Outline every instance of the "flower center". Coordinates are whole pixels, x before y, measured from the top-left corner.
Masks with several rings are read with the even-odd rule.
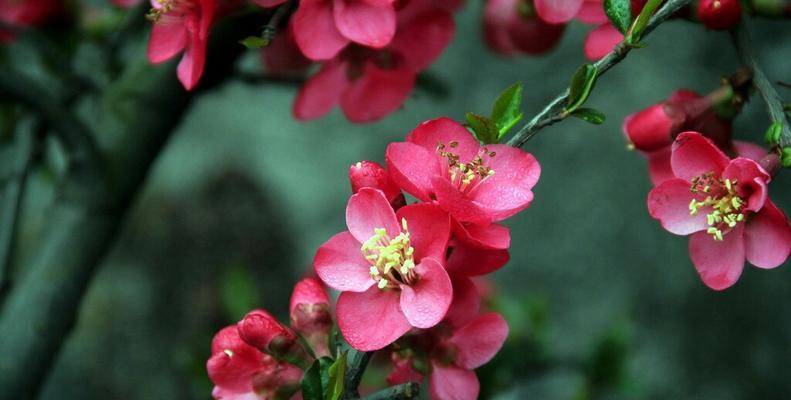
[[[701,208],[707,207],[711,211],[706,214],[708,227],[707,232],[714,240],[721,241],[726,233],[740,222],[744,221],[745,215],[744,206],[746,202],[736,192],[738,181],[715,176],[712,171],[692,179],[690,189],[693,193],[698,194],[698,198],[693,198],[689,205],[690,215],[696,215]]]
[[[182,14],[186,13],[186,10],[192,6],[183,0],[156,0],[156,5],[150,9],[146,16],[148,20],[155,23],[160,22],[160,20],[168,14],[174,11],[181,11]]]
[[[377,282],[377,286],[381,289],[392,288],[398,288],[400,284],[410,285],[417,282],[418,276],[414,270],[415,266],[414,259],[414,249],[411,245],[406,218],[401,219],[402,231],[396,236],[391,239],[384,228],[374,228],[374,235],[361,245],[362,253],[371,265],[370,270],[371,277]]]
[[[472,160],[467,163],[460,162],[460,157],[451,150],[458,147],[458,142],[452,141],[448,145],[441,143],[437,146],[437,153],[448,161],[448,169],[451,182],[463,193],[471,191],[487,178],[495,174],[495,171],[490,167],[486,165],[485,157],[491,158],[496,156],[495,151],[490,151],[485,147],[481,148],[476,156]]]

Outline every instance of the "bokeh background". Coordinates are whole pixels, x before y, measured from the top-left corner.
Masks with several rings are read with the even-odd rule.
[[[308,124],[295,121],[289,111],[297,86],[284,83],[252,83],[233,79],[199,98],[160,155],[111,252],[91,283],[77,322],[39,395],[44,399],[207,399],[212,389],[204,370],[212,334],[256,306],[268,309],[285,319],[292,284],[310,270],[314,250],[333,234],[344,229],[344,208],[350,192],[347,176],[349,164],[364,159],[382,162],[386,144],[399,140],[421,121],[445,115],[461,121],[465,111],[487,112],[497,93],[517,80],[525,83],[524,111],[530,117],[565,87],[583,58],[581,41],[589,27],[573,23],[557,50],[544,57],[504,59],[488,52],[480,38],[481,2],[470,2],[458,15],[455,41],[429,72],[433,85],[419,88],[401,110],[375,124],[352,125],[338,112]],[[739,283],[725,292],[713,292],[701,283],[688,258],[686,238],[669,235],[646,212],[645,199],[650,188],[643,157],[629,150],[619,128],[625,115],[663,99],[681,86],[707,93],[739,66],[727,34],[707,32],[697,25],[678,21],[666,24],[648,38],[649,46],[636,52],[600,80],[588,104],[607,113],[607,122],[597,127],[572,119],[544,130],[524,147],[538,158],[543,169],[533,205],[507,223],[512,229],[511,263],[491,276],[492,296],[488,306],[506,315],[512,330],[504,351],[480,371],[484,399],[782,399],[791,394],[791,270],[788,263],[770,272],[747,267]],[[791,81],[791,25],[763,20],[751,24],[757,55],[772,79]],[[769,122],[756,96],[736,123],[737,139],[760,142]],[[25,207],[32,225],[51,199],[46,171],[36,171]],[[787,212],[791,210],[791,172],[782,172],[771,186],[773,200]],[[258,55],[251,51],[243,62],[254,70]],[[372,369],[367,379],[375,384],[384,372]],[[35,226],[23,226],[23,232],[35,232]]]

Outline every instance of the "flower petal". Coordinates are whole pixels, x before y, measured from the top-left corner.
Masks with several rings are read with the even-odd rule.
[[[599,25],[608,22],[608,18],[604,11],[602,0],[584,0],[582,5],[579,11],[575,17],[578,21],[588,24]]]
[[[744,265],[745,253],[743,235],[743,227],[741,224],[723,236],[723,240],[718,241],[706,232],[699,232],[692,235],[689,242],[689,250],[691,258],[702,280],[706,285],[715,290],[722,290],[731,286],[740,278]]]
[[[429,378],[429,395],[431,400],[477,400],[480,389],[480,385],[477,377],[474,371],[463,369],[452,365],[447,367],[432,361],[432,372]]]
[[[329,286],[340,291],[348,291],[361,292],[365,291],[375,283],[369,274],[370,265],[360,250],[361,242],[354,238],[350,232],[344,231],[333,236],[318,249],[314,258],[314,270],[321,280]]]
[[[484,39],[489,47],[497,53],[505,55],[512,55],[517,53],[518,49],[512,40],[507,28],[507,24],[513,19],[516,12],[516,8],[517,0],[486,0],[484,4],[483,27]]]
[[[468,194],[473,200],[491,213],[493,222],[505,219],[528,207],[533,198],[532,189],[539,179],[541,170],[539,163],[531,154],[511,146],[495,144],[487,146],[487,149],[496,155],[489,158],[488,166],[494,171],[494,175],[488,177],[481,182]]]
[[[757,212],[763,207],[768,197],[768,192],[767,183],[771,178],[755,161],[744,158],[736,158],[730,162],[723,172],[721,177],[727,179],[736,180],[738,183],[736,191],[740,197],[747,198],[747,205],[746,209]]]
[[[761,211],[751,217],[746,224],[744,234],[746,259],[752,264],[760,268],[774,268],[780,265],[788,258],[791,251],[791,229],[784,213],[768,200]]]
[[[435,204],[431,203],[421,203],[419,204],[408,205],[399,209],[396,215],[398,221],[406,220],[408,225],[408,229],[410,236],[410,242],[414,249],[414,258],[418,263],[425,257],[431,257],[437,260],[444,260],[447,250],[450,237],[450,217],[445,211]]]
[[[417,16],[409,25],[400,27],[389,48],[401,55],[406,66],[412,71],[416,73],[428,68],[441,54],[453,38],[455,25],[452,15],[447,10],[435,9]]]
[[[187,31],[179,20],[170,21],[168,20],[163,20],[152,25],[151,35],[148,44],[147,55],[150,62],[154,64],[160,63],[168,60],[184,50],[187,40]]]
[[[416,144],[407,142],[390,143],[386,150],[385,157],[388,169],[394,181],[406,192],[423,201],[430,201],[430,196],[433,192],[431,179],[442,172],[440,167],[438,158],[435,154]]]
[[[425,258],[414,268],[420,279],[413,285],[401,285],[402,291],[400,301],[400,305],[404,315],[411,325],[417,328],[429,328],[434,326],[445,317],[453,297],[452,285],[447,273],[440,263],[432,258]]]
[[[333,14],[332,0],[302,0],[292,18],[294,38],[300,49],[307,58],[314,60],[326,60],[332,58],[349,43],[349,39],[343,36],[336,27],[335,20]]]
[[[343,336],[352,347],[361,351],[371,351],[378,350],[392,343],[412,328],[401,311],[399,304],[400,292],[396,290],[383,290],[373,286],[365,292],[344,292],[339,296],[336,307],[336,313],[338,326]]]
[[[408,97],[414,86],[416,77],[415,73],[405,68],[393,69],[381,69],[371,62],[367,62],[365,66],[362,76],[350,83],[340,98],[340,105],[343,112],[350,121],[358,123],[375,121],[397,110]]]
[[[670,161],[671,157],[671,147],[667,145],[667,147],[656,151],[645,154],[648,159],[648,170],[650,179],[654,186],[657,186],[667,180],[674,179],[675,177],[673,173]]]
[[[374,235],[376,229],[385,229],[388,235],[392,238],[401,233],[400,224],[396,218],[395,213],[383,193],[379,190],[371,188],[363,188],[355,194],[351,196],[346,209],[346,220],[349,231],[359,243],[364,243]]]
[[[504,225],[496,224],[483,225],[469,224],[463,224],[453,220],[453,231],[458,239],[473,247],[492,249],[508,249],[510,246],[510,229]]]
[[[526,19],[516,13],[511,20],[506,26],[507,31],[510,36],[513,43],[519,50],[530,55],[537,55],[545,53],[549,51],[555,47],[561,39],[566,28],[566,24],[551,24],[544,21],[537,16]]]
[[[336,26],[338,30],[345,38],[362,45],[375,48],[381,48],[389,45],[395,35],[396,27],[396,14],[392,4],[386,4],[376,5],[364,0],[333,0],[333,13]]]
[[[442,208],[446,210],[456,219],[462,222],[467,222],[477,224],[488,224],[492,222],[494,213],[475,202],[467,196],[459,191],[457,187],[452,184],[449,179],[439,176],[434,176],[431,180],[436,198]]]
[[[453,299],[445,318],[445,321],[455,328],[465,325],[477,316],[481,305],[481,296],[475,284],[471,279],[464,277],[455,277],[452,279],[453,293]]]
[[[469,323],[456,330],[450,339],[451,343],[455,344],[459,352],[456,359],[455,364],[463,368],[472,370],[481,366],[491,360],[500,349],[504,343],[508,335],[509,330],[506,322],[503,317],[496,313],[491,312],[479,316]]]
[[[672,141],[671,137],[674,125],[678,122],[670,117],[665,111],[665,105],[663,103],[653,105],[626,117],[623,124],[623,130],[628,139],[634,146],[638,150],[651,152],[670,147]]]
[[[577,15],[582,6],[583,0],[535,0],[534,4],[538,15],[541,19],[549,23],[559,24],[568,22]]]
[[[672,147],[671,166],[675,176],[689,181],[693,178],[712,171],[716,175],[720,175],[730,160],[724,153],[715,146],[711,140],[696,132],[685,132],[678,135]]]
[[[476,248],[460,243],[456,243],[450,256],[448,259],[446,268],[449,273],[455,276],[478,276],[488,274],[497,270],[503,266],[509,261],[510,257],[508,250],[497,250]]]
[[[610,23],[604,23],[588,33],[585,39],[584,46],[585,57],[592,61],[598,60],[605,56],[613,50],[617,44],[624,40],[624,36]]]
[[[322,66],[322,68],[307,81],[300,89],[295,100],[293,107],[293,113],[295,117],[300,120],[309,120],[318,118],[330,112],[335,105],[339,103],[341,94],[349,83],[346,74],[346,62],[330,61]]]
[[[478,153],[481,147],[479,143],[465,127],[453,120],[446,117],[442,117],[421,123],[413,131],[409,133],[406,140],[421,146],[433,154],[436,154],[438,145],[442,144],[446,145],[446,151],[452,152],[460,157],[460,162],[466,163],[472,160]],[[455,147],[450,147],[452,142],[456,143]]]
[[[706,212],[698,212],[694,215],[691,215],[689,206],[695,195],[690,189],[691,184],[683,179],[672,179],[661,183],[650,192],[648,197],[647,204],[650,215],[654,218],[660,221],[663,228],[676,235],[686,235],[706,229],[707,229]]]
[[[199,33],[197,32],[192,34],[192,37],[188,40],[183,57],[179,63],[177,69],[177,74],[180,81],[187,90],[191,90],[196,86],[202,75],[204,69],[206,57],[206,50],[207,43],[206,38],[201,38]]]
[[[753,143],[740,141],[734,141],[734,146],[739,157],[743,157],[754,161],[758,161],[768,153],[766,149],[761,146],[757,145]]]

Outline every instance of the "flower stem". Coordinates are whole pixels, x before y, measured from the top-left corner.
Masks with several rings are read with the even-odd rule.
[[[404,384],[393,386],[387,388],[373,393],[362,398],[362,400],[402,400],[419,398],[420,388],[418,384],[414,382],[410,382]]]
[[[520,129],[506,144],[517,147],[521,147],[542,129],[566,118],[570,115],[563,110],[569,95],[569,88],[562,93]],[[693,0],[668,0],[651,19],[642,33],[641,38],[646,36],[682,8],[690,4]],[[623,42],[616,46],[614,50],[598,61],[594,65],[597,69],[598,76],[602,75],[625,58],[633,47]]]
[[[782,99],[759,65],[754,55],[751,50],[752,45],[749,34],[743,20],[736,28],[731,31],[732,39],[737,52],[743,64],[752,69],[753,75],[753,85],[762,97],[766,108],[773,123],[778,123],[782,125],[781,135],[779,144],[783,147],[791,147],[791,127],[785,113]]]
[[[374,353],[375,352],[361,352],[354,349],[350,349],[348,355],[348,360],[344,388],[345,395],[344,396],[345,399],[359,398],[358,388],[368,364]]]

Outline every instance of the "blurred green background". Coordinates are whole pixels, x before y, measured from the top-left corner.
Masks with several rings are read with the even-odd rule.
[[[457,35],[451,46],[429,72],[449,89],[444,97],[419,88],[401,110],[373,125],[352,125],[337,111],[320,120],[300,124],[289,114],[296,86],[232,81],[199,98],[160,156],[116,244],[91,284],[76,327],[60,354],[41,394],[43,399],[208,399],[211,388],[204,367],[213,333],[258,306],[285,317],[291,286],[310,269],[314,250],[331,235],[344,229],[344,208],[349,195],[347,167],[362,158],[382,162],[386,143],[397,141],[421,121],[445,115],[461,121],[464,111],[486,112],[498,92],[517,80],[525,82],[525,112],[530,117],[564,88],[582,59],[582,40],[589,27],[573,23],[557,50],[544,57],[503,59],[487,51],[480,38],[481,3],[471,2],[457,16]],[[507,223],[512,229],[512,262],[491,277],[494,294],[490,306],[506,315],[512,329],[506,349],[481,371],[482,397],[502,399],[668,398],[693,399],[781,399],[791,394],[791,272],[788,263],[772,272],[748,267],[735,287],[719,294],[702,285],[688,258],[686,238],[669,235],[646,213],[645,198],[650,188],[643,157],[628,150],[619,127],[625,115],[663,99],[680,86],[706,92],[739,67],[727,33],[712,33],[687,22],[670,22],[649,37],[649,47],[638,51],[600,80],[588,104],[607,113],[607,123],[597,127],[573,119],[546,129],[525,147],[539,159],[543,169],[533,205]],[[763,20],[751,24],[759,58],[772,79],[791,81],[791,25]],[[736,124],[737,139],[759,142],[769,124],[760,102],[755,97]],[[51,200],[45,172],[37,172],[26,212],[35,218]],[[782,172],[771,186],[772,197],[783,210],[791,211],[791,172]],[[258,62],[252,50],[245,61],[249,66]]]

